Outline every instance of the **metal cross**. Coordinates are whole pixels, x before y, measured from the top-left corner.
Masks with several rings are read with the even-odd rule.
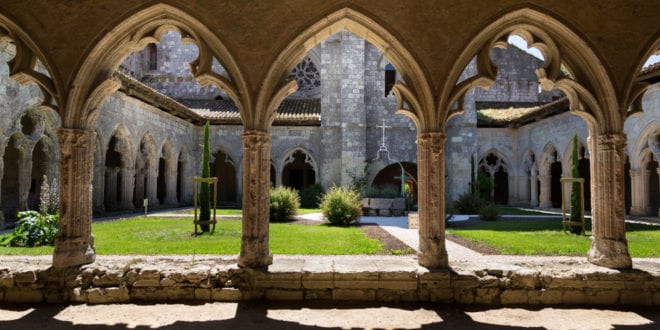
[[[385,123],[385,119],[383,119],[383,125],[381,126],[375,126],[378,128],[382,128],[382,143],[380,147],[381,150],[385,149],[386,151],[385,140],[385,129],[388,128],[393,128],[390,126],[386,126]]]

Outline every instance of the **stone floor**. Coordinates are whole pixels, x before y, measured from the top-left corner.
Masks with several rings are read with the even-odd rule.
[[[444,329],[657,329],[660,325],[660,309],[565,308],[489,308],[464,306],[420,305],[391,306],[307,304],[288,304],[258,301],[254,302],[187,304],[161,304],[145,305],[127,304],[105,305],[52,305],[30,306],[0,306],[0,329],[47,329],[51,330],[70,329],[217,329]]]

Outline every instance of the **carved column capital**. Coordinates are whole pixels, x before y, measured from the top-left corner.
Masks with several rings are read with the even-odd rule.
[[[598,135],[595,140],[598,148],[604,151],[621,150],[626,147],[626,138],[625,134],[604,134],[602,135]]]

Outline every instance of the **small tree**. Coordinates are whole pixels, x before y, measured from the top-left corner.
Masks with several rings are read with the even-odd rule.
[[[570,218],[571,224],[570,229],[571,233],[580,234],[582,229],[582,225],[575,225],[572,223],[581,223],[583,219],[581,199],[580,183],[576,182],[571,183],[570,208],[571,213]],[[578,151],[579,147],[578,142],[578,136],[576,133],[573,138],[573,142],[571,166],[571,175],[574,179],[579,177],[579,168]]]
[[[199,196],[200,210],[200,221],[210,221],[210,214],[211,216],[210,207],[211,203],[210,199],[210,184],[207,182],[202,182],[200,186],[201,191]],[[204,144],[203,149],[202,172],[202,178],[210,178],[210,146],[209,142],[210,136],[210,123],[207,121],[204,127]],[[210,225],[206,224],[203,224],[199,226],[203,232],[210,232]]]

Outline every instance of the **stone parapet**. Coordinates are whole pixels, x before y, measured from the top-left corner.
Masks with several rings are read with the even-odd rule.
[[[0,268],[0,303],[80,303],[97,304],[145,302],[152,303],[185,301],[194,302],[255,300],[259,299],[295,301],[355,301],[383,303],[434,302],[487,305],[627,305],[660,306],[660,260],[646,259],[636,263],[634,270],[618,271],[591,265],[577,258],[561,261],[542,259],[510,264],[486,264],[452,263],[450,269],[429,270],[416,264],[414,257],[386,257],[364,256],[314,257],[290,256],[277,258],[268,269],[240,269],[233,258],[201,257],[193,259],[182,257],[105,257],[93,264],[75,268],[63,269],[52,268],[45,263],[32,263],[24,257],[9,260],[8,265]]]

